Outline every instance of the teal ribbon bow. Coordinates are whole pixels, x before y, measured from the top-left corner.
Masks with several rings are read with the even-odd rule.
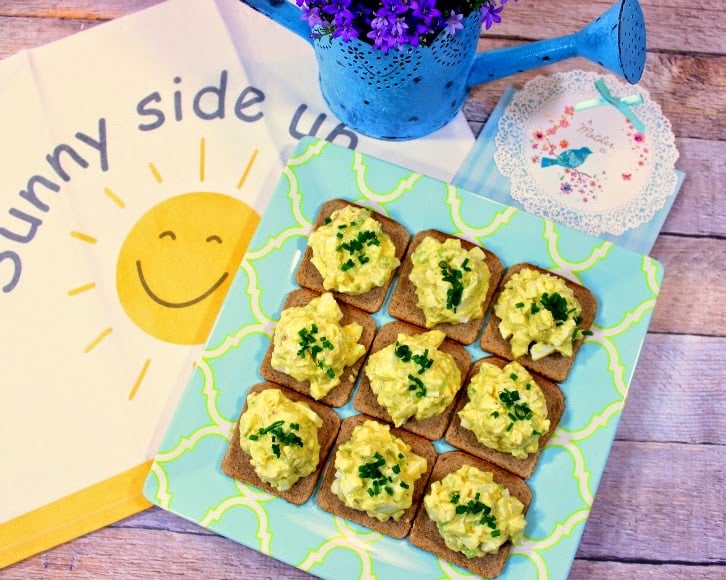
[[[641,134],[645,134],[645,127],[643,123],[635,114],[632,110],[630,106],[642,103],[642,96],[638,94],[631,97],[620,99],[613,96],[607,87],[603,78],[598,78],[594,83],[603,100],[618,109],[623,115],[633,126],[633,128]],[[597,105],[586,103],[581,103],[575,106],[576,109],[587,108]]]

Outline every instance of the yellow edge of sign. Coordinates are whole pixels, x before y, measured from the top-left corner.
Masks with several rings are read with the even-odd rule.
[[[0,570],[10,565],[53,547],[115,522],[151,507],[151,503],[142,496],[142,488],[149,471],[152,461],[150,460],[131,469],[1,524],[0,525]]]

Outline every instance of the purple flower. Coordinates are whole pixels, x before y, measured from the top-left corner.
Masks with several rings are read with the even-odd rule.
[[[462,22],[463,18],[463,14],[457,14],[451,9],[450,15],[444,22],[445,27],[444,29],[448,34],[453,35],[456,33],[456,30],[463,29],[463,25]]]
[[[309,26],[312,28],[319,25],[325,25],[328,23],[322,19],[320,13],[320,7],[311,7],[306,4],[303,4],[302,9],[302,19],[308,22]]]
[[[350,25],[344,26],[338,26],[333,33],[333,37],[339,37],[345,42],[349,42],[353,39],[358,37],[359,34],[357,30]]]
[[[441,13],[436,7],[436,0],[414,0],[411,4],[412,14],[413,16],[422,20],[427,27],[431,26],[432,21],[440,17]]]
[[[353,18],[353,13],[347,8],[351,5],[351,0],[336,0],[325,4],[322,9],[324,13],[333,16],[333,21],[337,27],[351,25]]]
[[[482,19],[485,26],[487,30],[495,23],[500,23],[502,18],[498,15],[503,11],[503,6],[496,7],[492,5],[485,4],[481,7]],[[506,3],[506,0],[503,1]]]
[[[464,27],[464,18],[474,10],[480,10],[482,23],[488,29],[494,24],[501,22],[501,13],[505,4],[511,0],[294,0],[301,9],[302,17],[313,30],[312,35],[316,38],[331,35],[345,42],[358,38],[385,52],[395,47],[401,49],[406,45],[417,46],[423,44],[427,45],[440,33],[454,35]]]

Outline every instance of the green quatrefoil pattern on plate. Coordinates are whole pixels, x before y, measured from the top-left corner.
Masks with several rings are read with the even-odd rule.
[[[566,409],[557,430],[544,451],[536,471],[528,481],[534,492],[524,542],[513,550],[501,579],[567,578],[612,443],[664,273],[659,262],[603,241],[391,164],[309,137],[300,142],[283,172],[223,306],[218,319],[177,408],[145,486],[144,493],[154,503],[229,538],[324,578],[466,578],[470,573],[411,546],[408,541],[392,539],[319,510],[314,497],[300,508],[225,476],[219,466],[249,387],[262,380],[258,369],[286,294],[295,288],[294,275],[320,203],[338,196],[371,207],[402,222],[411,233],[431,227],[477,241],[498,255],[506,267],[525,260],[578,280],[592,290],[600,303],[592,335],[586,339],[568,380],[560,385],[566,397]],[[389,321],[386,304],[374,317],[379,326]],[[468,348],[474,360],[486,355],[474,344]],[[343,418],[355,413],[350,403],[338,410]],[[435,442],[439,452],[451,448],[442,442]]]

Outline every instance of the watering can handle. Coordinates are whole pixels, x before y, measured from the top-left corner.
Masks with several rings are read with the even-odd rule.
[[[301,18],[302,14],[299,8],[286,0],[241,0],[246,4],[255,10],[263,14],[271,19],[312,44],[312,39],[309,25]]]

